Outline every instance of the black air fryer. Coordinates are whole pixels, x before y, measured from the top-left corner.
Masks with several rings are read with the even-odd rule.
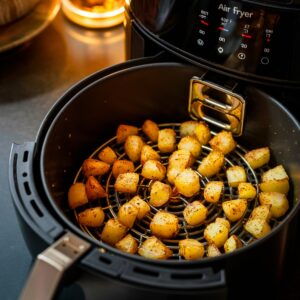
[[[128,3],[126,9],[126,51],[129,61],[98,72],[78,83],[59,99],[43,121],[35,141],[12,146],[9,177],[12,196],[28,248],[37,259],[20,299],[53,299],[58,288],[75,281],[82,289],[82,299],[181,299],[186,296],[192,299],[252,299],[258,295],[276,299],[286,299],[285,285],[297,258],[297,227],[299,217],[300,177],[300,127],[295,109],[300,86],[300,60],[297,54],[300,43],[300,37],[297,33],[300,23],[300,4],[299,0],[265,1],[217,1],[135,0]],[[192,118],[205,120],[215,131],[223,129],[232,131],[238,143],[249,149],[268,146],[272,149],[271,165],[283,164],[290,177],[289,210],[285,217],[274,223],[271,233],[261,239],[244,238],[244,247],[233,252],[216,257],[187,261],[176,255],[168,260],[153,260],[122,252],[102,242],[96,234],[79,226],[73,212],[67,205],[67,193],[84,160],[102,145],[115,146],[113,137],[119,124],[131,124],[140,127],[146,119],[151,119],[160,124],[171,124],[177,129],[179,123]],[[124,199],[117,197],[115,193],[109,193],[105,203],[113,215]],[[139,242],[150,232],[142,232],[137,225],[133,234]],[[243,234],[243,221],[233,229]],[[113,184],[108,181],[107,191]]]

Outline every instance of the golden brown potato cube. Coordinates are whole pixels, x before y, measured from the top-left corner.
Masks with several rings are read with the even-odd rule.
[[[287,197],[283,194],[275,192],[262,192],[259,194],[259,198],[260,204],[264,205],[268,204],[271,205],[271,213],[273,217],[278,218],[283,216],[288,211],[289,207],[289,203]]]
[[[190,169],[185,169],[185,170],[178,174],[174,181],[175,186],[180,194],[181,194],[187,197],[191,197],[198,193],[200,190],[200,186],[199,177],[195,171],[189,168]]]
[[[256,197],[257,191],[256,193],[256,189],[251,183],[245,182],[241,182],[243,183],[239,183],[238,188],[239,199],[240,198],[250,200],[254,199]]]
[[[252,168],[255,169],[259,168],[268,163],[270,159],[270,149],[267,147],[262,147],[264,148],[260,148],[252,150],[246,153],[244,157]]]
[[[190,136],[195,136],[195,131],[198,124],[198,121],[190,120],[188,121],[186,121],[180,124],[180,135],[181,137]]]
[[[99,227],[103,224],[105,216],[103,211],[101,207],[95,207],[93,208],[89,208],[83,211],[78,214],[78,222],[82,225],[88,226],[91,227]]]
[[[177,150],[172,153],[169,158],[168,164],[168,168],[173,169],[178,169],[183,170],[189,167],[193,164],[194,160],[191,153],[188,151],[184,149],[180,149],[182,150]]]
[[[138,254],[144,257],[152,259],[167,259],[173,255],[173,253],[171,249],[170,249],[158,239],[153,236],[148,238],[148,239],[144,241],[138,250]]]
[[[69,188],[68,195],[68,202],[69,206],[71,209],[75,209],[77,207],[84,205],[84,204],[88,203],[88,198],[86,193],[85,184],[81,183],[75,183]]]
[[[114,185],[115,190],[122,193],[136,193],[139,180],[139,174],[135,173],[123,173],[118,176]]]
[[[231,200],[223,202],[222,205],[223,210],[227,218],[232,222],[234,222],[242,218],[247,208],[247,200],[245,199],[234,199],[236,200]]]
[[[237,143],[236,142],[233,138],[232,133],[224,130],[222,130],[222,131],[215,135],[209,142],[209,143],[213,150],[217,150],[222,152],[225,155],[229,153],[235,149]]]
[[[86,194],[89,200],[94,200],[108,196],[107,195],[107,194],[102,186],[95,177],[91,176],[89,176],[85,184]]]
[[[262,192],[275,192],[282,193],[287,195],[289,190],[289,179],[287,178],[279,180],[272,180],[263,182],[259,184],[259,187]]]
[[[124,225],[129,228],[132,228],[134,224],[138,214],[138,208],[133,204],[129,202],[128,202],[124,204],[119,208],[118,214],[117,216],[119,221]]]
[[[266,204],[264,205],[260,205],[254,208],[251,214],[250,218],[253,219],[261,219],[267,222],[269,222],[270,219],[272,215],[271,210],[271,206],[273,205]]]
[[[133,236],[129,234],[128,234],[118,242],[115,245],[116,248],[122,251],[127,253],[134,254],[136,253],[138,249],[138,245],[137,241],[133,238]]]
[[[227,219],[218,217],[217,219],[216,217],[215,223],[219,223],[225,225],[229,232],[231,227],[231,226],[229,221]]]
[[[179,254],[187,260],[191,260],[198,259],[202,258],[204,255],[204,247],[202,243],[194,239],[185,239],[179,241]]]
[[[196,125],[195,133],[196,137],[200,143],[202,145],[203,145],[207,144],[211,137],[211,134],[210,129],[207,123],[203,122],[199,122],[197,126]]]
[[[263,173],[262,177],[262,181],[264,182],[268,181],[279,180],[287,179],[289,178],[283,166],[281,165],[279,165]]]
[[[172,194],[172,190],[170,186],[166,184],[159,181],[156,181],[152,184],[150,192],[150,197],[149,204],[155,207],[160,207],[166,204],[169,200]]]
[[[136,196],[132,198],[128,203],[131,203],[136,206],[138,210],[137,219],[140,220],[144,218],[150,211],[150,207],[149,204],[138,196]]]
[[[160,130],[158,136],[158,147],[161,153],[168,153],[173,152],[176,148],[176,133],[173,129],[167,128]]]
[[[194,158],[196,158],[201,154],[201,150],[202,150],[200,142],[195,138],[191,136],[182,137],[178,144],[178,148],[179,150],[183,149],[188,151],[192,154]]]
[[[116,178],[121,174],[126,173],[133,173],[134,171],[134,165],[132,161],[126,160],[118,160],[114,162],[112,169],[112,173],[115,179]]]
[[[262,238],[268,234],[271,230],[271,228],[269,224],[264,220],[256,218],[254,219],[250,218],[246,223],[244,226],[245,230],[248,232],[257,239]]]
[[[224,245],[224,249],[225,253],[229,253],[234,251],[239,248],[241,248],[243,244],[242,243],[240,239],[235,235],[231,235],[226,241]]]
[[[143,140],[139,136],[135,135],[131,135],[126,139],[124,149],[125,147],[125,152],[131,161],[136,162],[140,160],[142,148],[143,148],[144,144]]]
[[[104,227],[100,236],[101,240],[106,243],[113,246],[118,242],[126,235],[128,228],[122,224],[119,220],[115,219],[109,219],[106,223]]]
[[[234,187],[238,187],[239,184],[247,181],[247,177],[246,172],[244,168],[240,166],[231,166],[233,167],[229,167],[226,171],[226,174],[229,186]]]
[[[138,133],[138,128],[134,126],[121,124],[121,125],[118,126],[116,135],[117,139],[117,143],[119,144],[124,143],[128,136],[133,135],[137,135]]]
[[[208,214],[208,211],[206,207],[199,201],[192,201],[194,202],[188,204],[185,208],[183,212],[183,215],[186,222],[190,225],[195,226],[200,224],[203,223],[206,218]]]
[[[146,161],[142,168],[141,175],[145,178],[154,180],[158,180],[160,181],[164,179],[166,174],[166,169],[162,163],[156,160],[149,160],[147,161]]]
[[[108,146],[99,152],[98,157],[100,160],[110,165],[111,165],[117,160],[117,156],[113,149],[110,147]]]
[[[221,254],[220,250],[218,248],[215,244],[211,243],[209,243],[207,249],[207,256],[209,257],[213,257],[220,256]]]
[[[167,173],[167,177],[168,181],[170,184],[174,184],[174,181],[175,179],[179,174],[180,173],[185,169],[169,168],[168,167]]]
[[[221,181],[211,181],[207,183],[204,189],[204,199],[208,202],[213,203],[217,203],[219,200],[222,194],[224,187],[224,183]]]
[[[146,120],[142,126],[142,130],[149,139],[153,142],[157,142],[158,140],[158,135],[159,129],[158,125],[154,122],[150,120]]]
[[[227,227],[224,225],[223,224],[214,222],[215,223],[211,223],[205,228],[204,233],[204,237],[207,241],[209,243],[215,244],[218,248],[222,247],[227,239],[228,237],[229,232]]]
[[[168,239],[173,238],[178,234],[179,228],[179,221],[177,217],[173,214],[169,213],[165,211],[158,211],[154,216],[150,224],[150,229],[153,235],[163,239]]]
[[[197,169],[199,173],[203,176],[207,177],[211,177],[219,172],[224,164],[225,160],[224,155],[222,152],[212,150],[202,161],[199,165],[198,169]]]
[[[148,145],[144,145],[142,148],[141,155],[141,164],[145,164],[146,161],[151,160],[160,160],[160,156],[152,147]]]
[[[101,176],[108,172],[110,168],[110,165],[102,161],[90,158],[87,158],[83,163],[82,167],[82,171],[85,177],[94,176]]]

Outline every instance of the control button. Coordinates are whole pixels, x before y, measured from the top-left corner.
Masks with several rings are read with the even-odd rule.
[[[245,53],[241,52],[239,54],[238,52],[238,57],[240,60],[244,60],[246,57]]]
[[[223,53],[224,50],[223,47],[220,47],[217,49],[220,54]]]
[[[197,39],[197,44],[200,46],[204,46],[204,43],[203,39]]]
[[[261,63],[265,65],[269,64],[269,58],[267,57],[262,57],[261,59]]]

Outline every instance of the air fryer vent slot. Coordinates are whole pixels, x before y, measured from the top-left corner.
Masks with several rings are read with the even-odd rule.
[[[159,277],[160,274],[157,272],[147,269],[145,269],[140,267],[136,267],[132,270],[136,273],[138,273],[144,276],[157,277]]]
[[[33,208],[36,212],[39,217],[43,217],[44,215],[37,205],[35,201],[32,199],[31,201],[30,199],[30,204],[31,204]]]
[[[177,273],[173,273],[175,274],[171,274],[171,278],[175,280],[184,280],[182,279],[186,280],[188,279],[193,280],[197,279],[200,280],[204,278],[205,277],[203,273],[182,273],[184,274]]]

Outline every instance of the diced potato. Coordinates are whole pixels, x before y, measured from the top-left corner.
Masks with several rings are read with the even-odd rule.
[[[159,127],[158,126],[156,123],[150,120],[146,120],[143,125],[142,128],[143,131],[149,139],[153,142],[157,142],[158,138]]]
[[[178,148],[179,150],[184,149],[188,151],[192,154],[194,158],[196,158],[201,154],[201,150],[202,150],[200,142],[195,138],[191,136],[182,137],[178,144]]]
[[[132,198],[128,203],[131,203],[136,206],[138,210],[137,219],[140,220],[144,218],[150,211],[150,207],[149,204],[138,196],[136,196]]]
[[[114,162],[112,169],[112,173],[114,177],[115,178],[116,178],[121,174],[125,173],[129,173],[134,172],[134,165],[132,161],[126,160],[118,160]]]
[[[223,210],[227,218],[232,222],[234,222],[242,218],[247,208],[247,200],[245,199],[234,199],[236,200],[231,200],[223,202],[222,205]]]
[[[215,223],[211,223],[205,228],[204,233],[204,237],[207,241],[208,243],[212,243],[216,245],[219,248],[223,246],[226,241],[228,237],[229,231],[227,227],[223,224],[214,222]]]
[[[151,160],[160,160],[160,156],[152,147],[148,145],[144,145],[142,148],[141,153],[141,164],[145,164],[146,161]]]
[[[88,203],[88,198],[86,193],[85,184],[81,183],[75,183],[69,188],[68,195],[68,202],[69,206],[71,209],[75,209],[77,207],[84,205],[84,204]]]
[[[111,165],[117,160],[117,156],[113,149],[110,147],[108,146],[99,152],[98,157],[100,160],[110,165]]]
[[[252,219],[254,218],[250,218],[246,223],[244,226],[245,230],[250,233],[253,237],[258,238],[256,239],[262,238],[268,234],[271,230],[271,228],[269,224],[264,220],[258,218]]]
[[[262,147],[264,148],[260,148],[252,150],[246,153],[244,157],[252,168],[255,169],[259,168],[268,163],[270,159],[270,151],[269,147]]]
[[[241,166],[231,166],[233,167],[229,167],[226,171],[226,174],[229,186],[234,187],[238,187],[239,184],[247,181],[247,177],[245,169]]]
[[[176,133],[173,129],[167,128],[160,130],[158,136],[158,147],[161,153],[168,153],[173,152],[176,148]]]
[[[199,201],[193,201],[193,202],[187,205],[184,210],[183,213],[184,218],[186,222],[190,225],[195,226],[200,224],[203,223],[206,218],[208,214],[208,209]]]
[[[269,222],[270,219],[272,215],[271,210],[271,206],[273,205],[266,204],[264,205],[260,205],[254,208],[252,212],[251,213],[250,218],[253,219],[261,219],[267,222]]]
[[[103,211],[101,207],[95,207],[93,208],[89,208],[83,211],[78,214],[78,222],[82,225],[88,226],[91,227],[99,227],[103,224],[105,216]]]
[[[137,135],[138,133],[138,128],[134,126],[121,124],[121,125],[118,126],[116,135],[117,139],[117,143],[120,144],[124,142],[125,142],[126,138],[131,135]]]
[[[195,171],[191,169],[186,169],[183,171],[175,178],[174,183],[179,193],[187,197],[191,197],[198,193],[200,190],[200,186],[199,177]]]
[[[262,192],[276,192],[280,193],[285,194],[287,195],[289,190],[289,179],[287,178],[279,180],[272,180],[263,182],[259,184],[259,187]]]
[[[94,176],[101,176],[108,172],[110,168],[110,165],[102,161],[90,158],[87,158],[83,163],[82,167],[82,171],[85,177]]]
[[[198,124],[198,121],[190,120],[188,121],[186,121],[180,124],[180,135],[181,137],[190,136],[195,136],[195,131]]]
[[[242,247],[242,243],[240,239],[235,235],[231,235],[226,241],[224,245],[224,249],[225,253],[229,253],[235,251],[237,249]]]
[[[177,217],[175,215],[165,211],[158,211],[154,216],[150,224],[150,229],[153,235],[163,239],[168,239],[173,238],[178,234],[179,228],[179,221]]]
[[[136,135],[132,135],[126,138],[124,149],[125,147],[125,152],[131,161],[136,162],[140,160],[141,156],[141,152],[144,145],[144,143],[141,137]]]
[[[133,237],[131,234],[127,234],[125,237],[115,244],[115,247],[120,250],[127,253],[134,254],[137,252],[138,248],[138,243]]]
[[[173,168],[168,168],[167,173],[167,177],[168,181],[170,184],[174,184],[174,181],[175,179],[179,174],[180,173],[185,169]]]
[[[94,200],[108,196],[107,195],[107,194],[102,186],[96,178],[92,176],[89,176],[85,184],[86,194],[89,200]]]
[[[163,183],[159,181],[156,181],[152,184],[150,192],[150,197],[149,204],[155,207],[160,207],[164,205],[169,201],[172,194],[172,190],[170,186],[167,184]]]
[[[170,155],[168,163],[168,168],[177,169],[183,170],[189,167],[193,164],[194,160],[191,154],[188,150],[183,149],[175,151]]]
[[[141,175],[145,178],[154,180],[158,180],[160,181],[164,179],[166,174],[166,169],[164,165],[160,162],[156,160],[150,160],[146,161],[142,168]]]
[[[122,193],[136,193],[139,180],[139,174],[135,173],[123,173],[118,176],[114,185],[115,190]]]
[[[209,257],[213,257],[220,256],[222,254],[216,245],[212,243],[209,243],[207,249],[207,256]]]
[[[262,177],[262,181],[264,182],[276,180],[280,180],[287,179],[289,178],[283,166],[281,165],[279,165],[263,173]]]
[[[148,238],[148,239],[144,241],[138,250],[138,254],[144,257],[152,259],[166,259],[172,256],[173,254],[172,250],[170,249],[158,239],[153,236]]]
[[[216,217],[215,223],[223,224],[228,230],[229,232],[231,227],[231,226],[229,221],[227,219],[218,217],[217,219]]]
[[[119,208],[118,214],[117,216],[119,221],[124,225],[129,228],[132,228],[134,224],[138,214],[138,208],[133,204],[129,202],[128,202],[124,204]]]
[[[243,183],[239,183],[238,188],[239,199],[240,198],[250,200],[254,199],[256,197],[257,191],[256,193],[256,189],[251,183],[245,182],[241,182]]]
[[[229,153],[235,149],[237,143],[236,142],[233,138],[232,133],[224,130],[222,130],[222,131],[215,135],[209,142],[209,143],[213,150],[217,150],[222,152],[225,155]]]
[[[207,123],[203,122],[199,122],[195,130],[195,134],[199,142],[203,145],[207,144],[211,137],[210,129]]]
[[[220,199],[221,196],[224,189],[224,183],[221,181],[211,181],[207,183],[204,189],[204,199],[208,202],[213,203],[217,203]]]
[[[202,258],[204,255],[204,247],[202,243],[194,239],[185,239],[179,241],[179,254],[188,260],[193,260]]]
[[[112,218],[107,221],[104,227],[100,236],[101,240],[106,243],[113,246],[118,242],[126,235],[128,228],[122,224],[119,220],[115,219]]]
[[[275,192],[262,192],[259,194],[259,198],[260,204],[264,205],[267,204],[271,205],[271,213],[273,217],[278,218],[283,216],[288,211],[289,207],[289,203],[287,197],[283,194]]]
[[[224,155],[222,152],[213,150],[202,160],[197,170],[203,176],[207,177],[211,177],[219,172],[223,166],[225,161]]]

